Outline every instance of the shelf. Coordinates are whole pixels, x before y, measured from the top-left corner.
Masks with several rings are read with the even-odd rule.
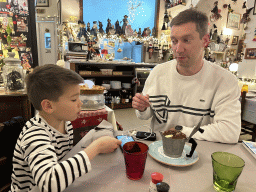
[[[130,91],[128,90],[133,90],[133,88],[123,88],[119,89],[110,89],[106,91],[116,91],[126,90]]]
[[[220,52],[214,51],[211,53],[216,54],[224,54],[226,52]]]
[[[132,108],[132,103],[121,103],[119,104],[114,104],[114,108],[112,109],[119,109]],[[107,104],[108,107],[111,108],[111,104]]]
[[[134,77],[134,75],[79,75],[86,78],[99,77],[109,78],[110,77],[111,78],[116,77],[114,78],[119,77]]]

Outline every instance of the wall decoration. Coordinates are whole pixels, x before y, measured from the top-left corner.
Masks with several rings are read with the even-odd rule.
[[[247,48],[245,52],[245,56],[244,59],[256,59],[256,48]]]
[[[28,32],[28,28],[27,17],[18,17],[17,20],[17,32]]]
[[[23,68],[28,70],[33,65],[32,54],[29,50],[28,52],[26,51],[19,51],[19,55],[21,62],[21,66],[22,64]]]
[[[232,43],[230,44],[234,45],[237,45],[238,43],[239,36],[233,36],[232,39]]]
[[[230,12],[228,15],[227,24],[227,28],[231,28],[234,29],[239,30],[240,26],[240,14],[232,13]]]
[[[36,7],[49,7],[49,0],[37,0],[36,3]]]
[[[254,6],[253,15],[256,15],[256,0],[255,1]]]

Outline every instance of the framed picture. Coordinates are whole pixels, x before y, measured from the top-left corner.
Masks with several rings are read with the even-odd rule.
[[[239,36],[233,36],[232,39],[232,43],[230,44],[234,45],[237,45],[238,43]]]
[[[248,59],[256,59],[256,48],[247,48],[245,52],[245,57],[243,58]]]
[[[255,0],[254,4],[253,15],[256,15],[256,7],[255,9],[256,4],[256,0]]]
[[[49,0],[36,0],[36,7],[49,7]]]
[[[241,18],[240,14],[233,13],[229,13],[228,15],[227,24],[227,28],[230,28],[239,30],[240,26],[240,16]]]

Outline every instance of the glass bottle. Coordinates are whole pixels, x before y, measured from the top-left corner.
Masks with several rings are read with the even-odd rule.
[[[15,54],[14,52],[8,52],[9,58],[4,59],[5,64],[3,68],[3,74],[5,91],[8,93],[9,92],[20,92],[24,91],[24,75],[23,68],[21,65],[21,61],[18,59],[14,58]]]
[[[149,188],[149,192],[157,192],[157,186],[156,188],[157,183],[162,182],[163,178],[163,175],[161,173],[155,172],[151,174],[151,180]]]

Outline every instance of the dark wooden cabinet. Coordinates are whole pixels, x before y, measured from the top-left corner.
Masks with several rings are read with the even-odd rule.
[[[0,123],[10,120],[12,117],[21,116],[27,120],[28,120],[32,117],[31,110],[32,109],[31,104],[28,99],[28,97],[26,93],[14,93],[8,94],[1,90],[0,93]]]

